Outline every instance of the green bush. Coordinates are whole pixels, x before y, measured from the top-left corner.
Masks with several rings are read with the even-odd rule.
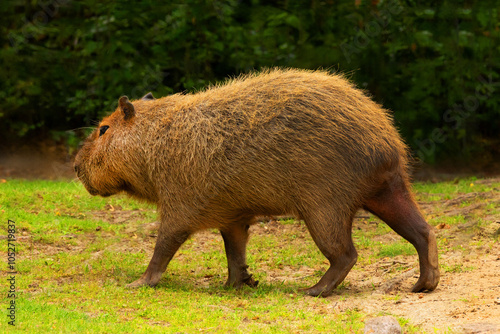
[[[180,91],[193,91],[230,76],[264,67],[283,66],[306,68],[326,68],[346,73],[379,102],[393,111],[398,126],[417,156],[430,163],[449,158],[462,162],[481,156],[485,163],[499,157],[500,99],[500,20],[499,1],[441,1],[438,6],[432,1],[295,1],[201,1],[187,0],[182,2],[69,0],[4,1],[0,6],[1,22],[0,77],[0,134],[3,144],[30,137],[61,137],[61,132],[74,142],[74,133],[66,131],[88,126],[113,109],[120,95],[138,98],[151,90],[157,97]]]

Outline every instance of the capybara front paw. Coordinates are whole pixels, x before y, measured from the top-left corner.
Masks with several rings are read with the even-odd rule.
[[[153,287],[157,285],[161,277],[161,273],[160,275],[156,275],[147,273],[145,273],[142,277],[135,281],[125,286],[128,288],[135,288],[143,286],[148,286]]]
[[[298,290],[301,291],[305,294],[309,296],[318,297],[318,296],[323,297],[327,297],[331,295],[332,293],[332,291],[328,291],[325,286],[323,287],[314,286],[310,288],[302,288]]]
[[[230,278],[225,284],[226,287],[230,287],[238,289],[245,285],[252,287],[257,287],[259,281],[253,279],[252,275],[251,274],[247,274],[242,278],[233,280]]]
[[[143,279],[141,278],[131,283],[126,285],[127,288],[137,288],[143,286],[150,285]]]
[[[253,279],[252,275],[249,275],[248,278],[244,279],[243,282],[244,284],[249,286],[252,287],[257,287],[257,286],[259,282],[259,281]]]

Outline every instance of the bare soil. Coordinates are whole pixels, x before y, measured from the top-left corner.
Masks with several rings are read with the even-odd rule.
[[[0,152],[0,178],[4,179],[9,178],[38,179],[47,179],[51,180],[60,179],[75,178],[75,174],[73,170],[73,166],[72,157],[65,152],[64,148],[57,146],[49,146],[35,150],[26,148],[14,153]]]
[[[500,333],[500,244],[483,234],[496,232],[480,230],[456,241],[457,245],[463,243],[463,249],[441,252],[440,263],[447,268],[456,268],[456,270],[441,269],[441,279],[440,284],[435,291],[428,293],[410,293],[411,286],[418,280],[418,262],[416,256],[399,256],[392,258],[382,258],[369,265],[356,265],[346,278],[349,284],[345,287],[339,289],[336,295],[328,297],[332,302],[328,311],[344,312],[350,309],[359,311],[375,317],[385,313],[406,318],[414,325],[420,325],[426,332],[479,333]],[[267,275],[277,282],[286,282],[294,279],[286,267],[282,270],[275,270]],[[437,230],[439,237],[453,236],[460,227]],[[392,242],[396,236],[392,234],[376,237],[380,241]],[[268,233],[263,227],[257,225],[252,228],[252,233]],[[313,275],[313,268],[301,268],[303,276]],[[369,225],[363,224],[359,218],[355,225],[362,229],[370,229]],[[467,241],[477,240],[477,246],[470,246]],[[290,227],[281,228],[277,224],[275,233]],[[497,225],[500,230],[500,217],[497,217]],[[364,251],[359,251],[361,258]],[[500,196],[496,197],[497,204]],[[399,267],[403,270],[395,270]],[[427,213],[431,212],[428,207]]]
[[[376,315],[380,312],[384,312],[403,317],[410,320],[412,324],[420,325],[428,331],[452,329],[457,330],[475,323],[478,329],[480,324],[486,324],[495,325],[493,333],[500,332],[500,256],[500,247],[497,242],[492,248],[477,250],[465,255],[460,252],[452,252],[441,255],[441,263],[456,264],[465,264],[472,269],[465,272],[442,272],[441,282],[437,289],[430,293],[408,293],[418,277],[416,269],[410,269],[393,277],[382,269],[388,263],[384,260],[359,270],[353,270],[348,277],[354,287],[342,293],[348,298],[336,302],[335,308],[341,311],[351,308],[357,309],[366,313]],[[390,260],[388,264],[395,265],[394,260]],[[413,263],[411,267],[416,268],[417,264]]]

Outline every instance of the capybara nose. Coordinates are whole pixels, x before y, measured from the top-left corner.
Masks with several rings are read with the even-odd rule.
[[[75,164],[74,165],[74,169],[75,173],[78,173],[79,165]]]

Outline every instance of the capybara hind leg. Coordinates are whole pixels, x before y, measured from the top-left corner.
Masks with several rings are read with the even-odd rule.
[[[316,244],[321,251],[330,262],[330,267],[317,284],[310,288],[304,290],[308,295],[325,297],[331,295],[333,291],[345,278],[357,260],[357,253],[353,244],[351,234],[352,218],[346,218],[345,220],[332,218],[335,213],[331,213],[328,218],[306,218],[306,224]]]
[[[414,245],[418,253],[420,268],[420,275],[419,279],[412,289],[412,292],[431,291],[435,289],[439,282],[440,275],[439,270],[436,238],[432,229],[426,222],[411,195],[408,188],[398,175],[385,184],[384,188],[374,197],[365,202],[364,208],[375,214],[390,226],[397,233]]]
[[[236,225],[232,225],[221,230],[221,234],[223,238],[228,264],[228,278],[225,285],[227,286],[239,288],[243,285],[247,285],[253,287],[257,286],[258,282],[253,279],[251,274],[247,272],[248,265],[246,263],[246,246],[248,239],[248,233],[249,225],[245,224],[238,224]]]
[[[151,286],[155,286],[160,280],[169,263],[179,248],[186,240],[189,237],[190,233],[186,231],[178,231],[174,232],[165,228],[166,224],[162,223],[159,230],[157,240],[152,258],[144,274],[137,280],[127,285],[128,288],[133,288],[146,285]]]

